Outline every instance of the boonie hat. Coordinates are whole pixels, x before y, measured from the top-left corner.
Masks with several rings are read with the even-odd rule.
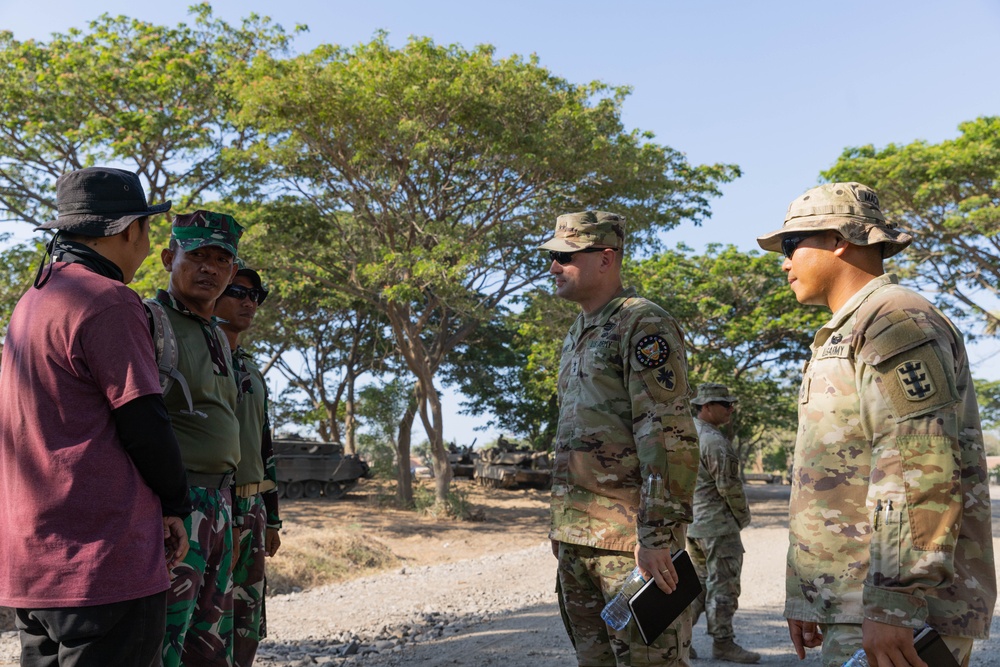
[[[798,233],[825,231],[836,231],[852,244],[862,246],[882,243],[884,259],[900,252],[912,242],[912,236],[898,229],[895,223],[886,221],[876,194],[870,187],[856,182],[827,183],[811,189],[789,204],[782,229],[756,238],[760,247],[766,251],[781,252],[781,242],[784,237]]]
[[[715,383],[704,383],[699,385],[696,397],[690,400],[690,403],[697,406],[701,406],[711,402],[732,403],[738,402],[738,398],[730,394],[726,385]]]
[[[92,237],[104,237],[113,236],[123,231],[136,219],[166,212],[171,208],[171,201],[150,207],[137,174],[128,171],[106,167],[90,167],[62,174],[56,183],[57,218],[36,227],[36,229],[55,229],[74,234]]]
[[[192,213],[175,216],[171,232],[171,240],[175,240],[185,252],[208,246],[214,246],[219,247],[231,253],[233,257],[237,257],[238,243],[244,229],[232,216],[205,210],[198,210]]]
[[[573,252],[592,247],[601,247],[621,250],[624,245],[625,218],[617,214],[599,211],[586,211],[561,215],[557,218],[554,237],[539,246],[539,250],[548,250],[560,252]]]
[[[242,276],[247,277],[256,288],[260,290],[263,294],[259,304],[262,304],[269,292],[263,283],[260,274],[254,269],[248,267],[244,259],[238,257],[236,261],[238,269],[236,276]]]

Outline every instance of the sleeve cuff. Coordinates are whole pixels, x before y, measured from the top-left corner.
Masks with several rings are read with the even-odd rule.
[[[872,586],[866,583],[863,590],[864,615],[866,619],[882,623],[916,629],[922,628],[925,624],[928,612],[926,602],[922,597]]]

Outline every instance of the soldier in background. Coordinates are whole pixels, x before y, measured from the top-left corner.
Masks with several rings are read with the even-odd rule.
[[[175,382],[164,395],[186,469],[194,513],[184,522],[191,548],[186,559],[172,570],[173,582],[168,597],[166,635],[164,639],[163,660],[165,667],[184,665],[216,665],[227,667],[232,664],[232,585],[233,527],[241,521],[234,513],[231,488],[240,458],[240,429],[236,414],[238,390],[227,339],[220,333],[214,313],[215,303],[236,274],[237,245],[243,229],[230,215],[201,210],[174,217],[169,247],[161,251],[161,263],[170,276],[168,290],[160,290],[155,298],[169,319],[179,351],[176,371],[185,378],[193,408],[188,402],[180,382]]]
[[[235,500],[244,523],[234,538],[233,598],[234,662],[235,667],[249,667],[253,663],[260,639],[266,637],[266,623],[263,615],[265,594],[265,556],[273,556],[279,547],[281,522],[278,510],[277,482],[267,407],[267,389],[263,376],[250,355],[239,344],[241,335],[252,325],[258,306],[262,305],[268,294],[257,271],[248,267],[238,258],[238,270],[232,284],[221,295],[215,305],[215,314],[229,343],[237,376],[241,389],[237,414],[240,424],[241,459],[236,474]]]
[[[924,666],[913,646],[913,630],[928,624],[942,636],[961,666],[968,663],[974,639],[988,636],[996,595],[990,500],[979,411],[962,335],[943,314],[919,294],[898,284],[897,276],[884,273],[883,260],[903,250],[913,239],[885,220],[876,193],[860,183],[831,183],[809,190],[790,204],[782,229],[757,238],[761,248],[785,254],[782,267],[799,303],[827,307],[834,316],[816,335],[799,394],[799,427],[794,452],[785,614],[796,651],[801,659],[807,648],[821,646],[824,666],[840,666],[862,645],[872,666]]]
[[[618,591],[636,564],[665,592],[672,592],[678,583],[670,552],[684,547],[684,526],[692,520],[691,498],[698,470],[698,446],[688,400],[689,391],[682,334],[676,322],[664,310],[623,287],[621,277],[625,231],[623,217],[612,213],[590,211],[559,216],[554,237],[540,247],[549,251],[557,295],[580,304],[582,311],[563,343],[559,379],[560,412],[554,452],[550,534],[568,626],[580,666],[636,665],[640,655],[648,665],[686,665],[691,636],[690,614],[684,614],[649,647],[644,646],[633,622],[622,631],[611,630],[599,616],[603,607]],[[666,486],[664,497],[641,498],[643,483],[652,474],[661,474]]]
[[[687,533],[688,550],[702,585],[702,593],[692,606],[695,625],[702,611],[706,612],[707,632],[713,639],[713,658],[738,663],[758,663],[760,654],[742,649],[734,640],[733,617],[738,607],[744,550],[739,532],[750,523],[751,517],[740,474],[740,462],[729,441],[718,428],[730,422],[737,399],[724,384],[706,383],[699,386],[697,396],[690,402],[698,408],[695,421],[700,443],[700,461],[698,479],[694,494],[694,520]]]

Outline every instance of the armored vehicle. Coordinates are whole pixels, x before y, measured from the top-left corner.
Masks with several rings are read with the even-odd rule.
[[[291,499],[305,498],[316,498],[322,495],[334,499],[340,499],[357,484],[360,479],[370,477],[371,473],[367,463],[355,455],[345,455],[342,444],[292,439],[274,439],[273,444],[278,484],[277,488],[279,497]]]
[[[551,483],[551,464],[548,452],[531,450],[530,446],[513,443],[501,437],[495,448],[483,450],[475,464],[474,476],[480,485],[495,488],[509,488],[520,485],[547,488]]]
[[[452,471],[453,477],[474,478],[475,468],[475,463],[473,457],[473,448],[475,441],[470,445],[460,447],[453,442],[448,445],[448,458]]]

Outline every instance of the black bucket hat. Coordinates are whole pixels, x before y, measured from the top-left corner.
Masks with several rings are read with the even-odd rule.
[[[56,181],[57,219],[40,225],[35,229],[57,229],[68,233],[94,237],[112,236],[121,232],[136,219],[167,212],[171,206],[170,201],[154,206],[148,206],[144,191],[137,175],[128,171],[105,167],[91,167],[64,174]]]

